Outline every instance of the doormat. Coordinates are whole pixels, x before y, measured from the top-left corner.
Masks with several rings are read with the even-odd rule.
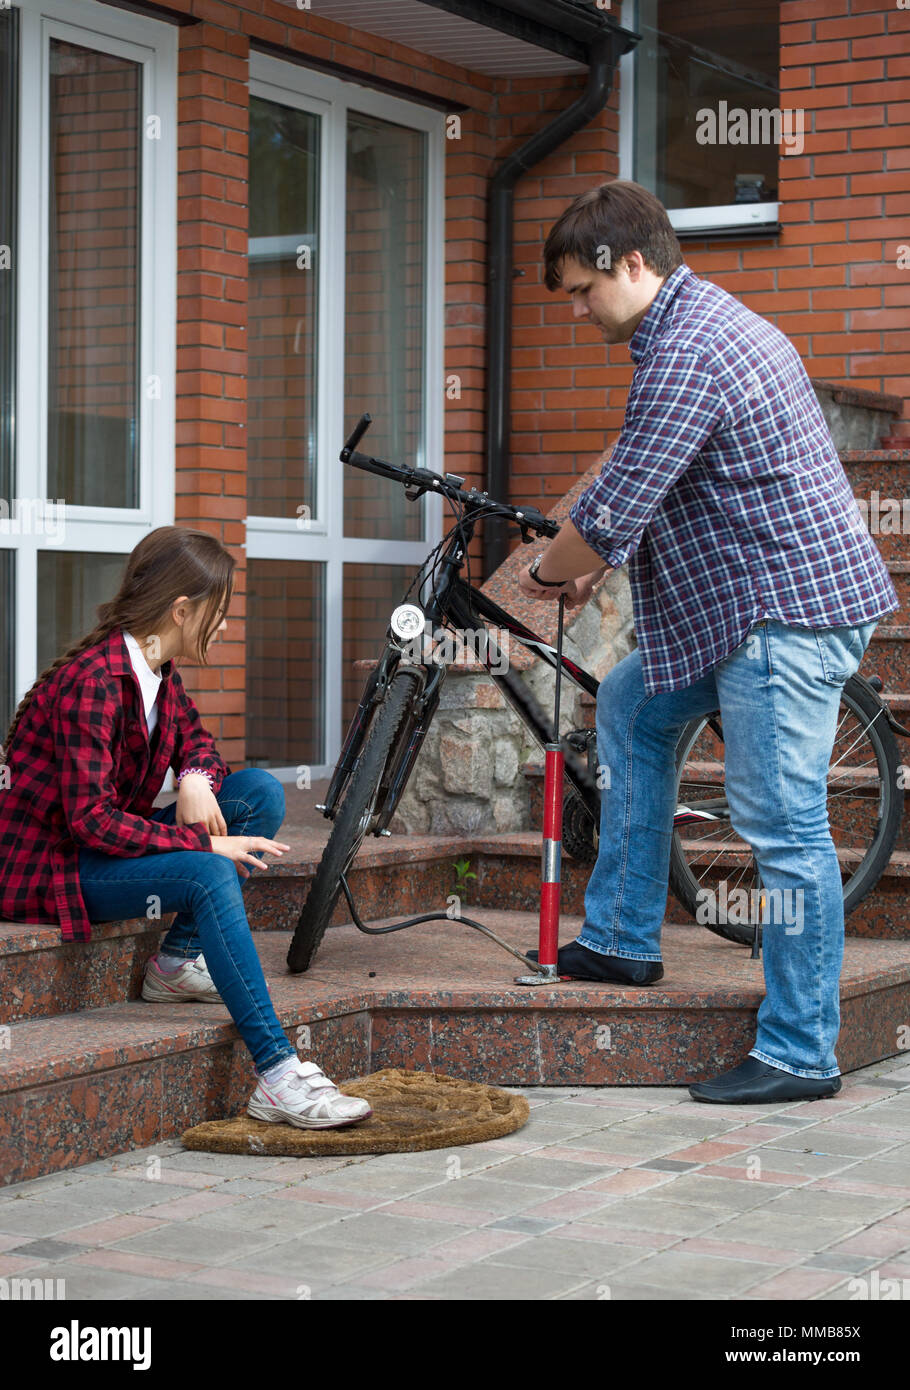
[[[226,1120],[202,1122],[183,1133],[182,1142],[187,1148],[206,1151],[274,1156],[300,1156],[361,1155],[430,1150],[480,1142],[508,1135],[523,1126],[529,1115],[528,1102],[522,1097],[495,1087],[438,1074],[386,1068],[368,1076],[339,1084],[342,1094],[368,1099],[374,1112],[365,1120],[337,1129],[302,1129],[290,1124],[264,1122],[244,1113]]]

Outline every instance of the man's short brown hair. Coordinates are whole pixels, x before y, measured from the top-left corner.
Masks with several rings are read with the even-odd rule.
[[[580,194],[560,216],[551,229],[544,246],[545,286],[553,292],[561,283],[560,264],[566,257],[573,258],[585,267],[612,275],[618,262],[632,250],[638,250],[649,269],[664,279],[683,262],[681,247],[663,205],[651,192],[633,181],[613,180]]]

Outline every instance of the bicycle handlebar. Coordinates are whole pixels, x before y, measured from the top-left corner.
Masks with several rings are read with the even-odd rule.
[[[500,503],[474,488],[464,491],[446,476],[427,469],[395,465],[356,451],[356,445],[372,422],[372,415],[365,413],[358,422],[339,455],[341,461],[350,465],[400,483],[413,490],[407,493],[409,500],[417,500],[424,492],[437,492],[462,505],[470,504],[474,509],[487,507],[498,515],[516,521],[524,534],[526,529],[535,531],[538,535],[551,538],[561,529],[534,507],[517,508],[505,503]]]

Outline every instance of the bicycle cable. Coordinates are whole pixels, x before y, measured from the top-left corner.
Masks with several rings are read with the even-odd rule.
[[[478,931],[513,956],[523,964],[542,975],[545,973],[539,964],[505,941],[488,927],[478,921],[461,916],[453,917],[446,913],[431,913],[423,914],[383,927],[369,927],[364,924],[357,911],[346,877],[344,872],[338,877],[354,923],[360,932],[369,935],[387,934],[429,921],[456,921]],[[453,506],[457,508],[456,520],[421,565],[402,598],[402,603],[406,602],[420,576],[424,577],[418,589],[418,600],[425,582],[435,581],[443,549],[456,532],[460,531],[465,559],[467,583],[471,583],[469,547],[463,534],[464,508],[460,500],[449,497]],[[496,515],[511,516],[511,510],[501,506],[494,506],[484,513],[484,519]]]
[[[484,924],[462,916],[452,917],[447,913],[431,913],[419,915],[388,926],[370,928],[363,923],[356,909],[346,877],[342,872],[340,882],[355,925],[362,933],[370,935],[388,934],[427,921],[435,920],[456,921],[477,930],[519,960],[539,973],[544,974],[539,964],[511,946]]]

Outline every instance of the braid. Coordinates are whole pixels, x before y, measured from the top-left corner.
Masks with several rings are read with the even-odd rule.
[[[31,703],[35,691],[62,666],[108,635],[117,624],[115,620],[108,616],[99,621],[94,629],[58,658],[40,674],[19,704],[0,750],[0,764],[7,764],[11,743],[18,725]],[[104,604],[98,611],[100,616],[107,609],[113,609],[114,604]]]

